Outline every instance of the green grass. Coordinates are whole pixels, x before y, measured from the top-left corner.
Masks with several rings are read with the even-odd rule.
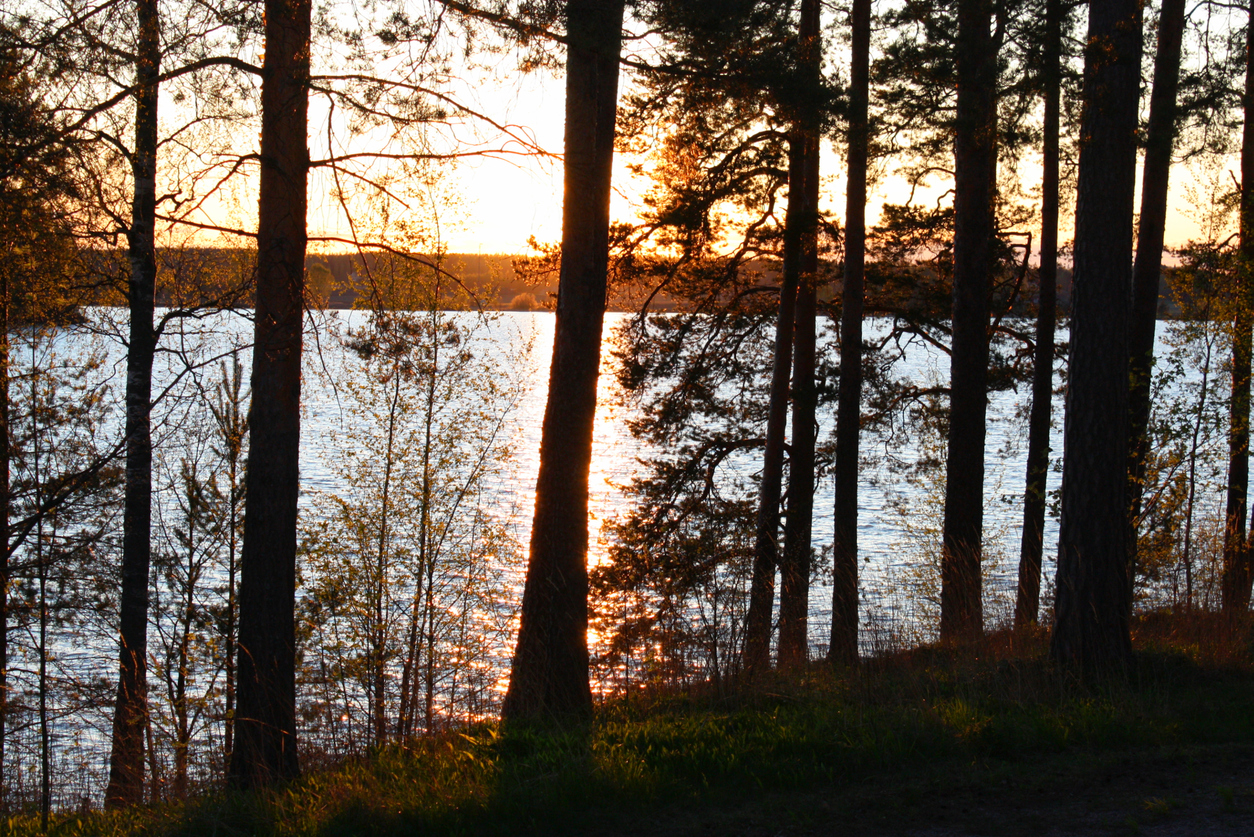
[[[968,783],[1051,781],[1046,773],[1079,769],[1077,765],[1165,752],[1205,759],[1212,748],[1254,744],[1254,681],[1243,633],[1237,650],[1192,642],[1170,621],[1142,627],[1135,667],[1125,678],[1091,689],[1045,662],[1043,637],[997,638],[967,650],[922,649],[835,674],[819,664],[790,676],[779,675],[732,696],[701,693],[637,696],[601,707],[591,725],[575,731],[485,724],[405,748],[395,747],[309,774],[286,788],[263,794],[211,794],[186,803],[131,812],[58,818],[52,833],[63,835],[322,835],[582,833],[610,822],[644,821],[674,812],[717,811],[789,794],[822,793],[870,808],[907,806],[934,787]],[[1143,794],[1140,818],[1168,816],[1176,804],[1170,794]],[[11,835],[36,833],[39,822],[19,817],[8,822]],[[1226,787],[1209,791],[1219,804],[1249,793]]]

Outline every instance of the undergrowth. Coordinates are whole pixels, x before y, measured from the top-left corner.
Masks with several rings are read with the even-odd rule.
[[[309,773],[287,787],[259,794],[210,793],[190,801],[125,812],[56,817],[50,832],[60,835],[327,835],[580,833],[592,824],[680,806],[718,806],[766,793],[882,782],[926,767],[962,771],[974,764],[1007,763],[1031,769],[1033,761],[1052,755],[1153,747],[1254,743],[1254,678],[1248,625],[1234,626],[1213,616],[1157,614],[1137,620],[1135,665],[1127,676],[1093,687],[1048,664],[1044,632],[1002,633],[962,648],[927,647],[868,661],[855,669],[834,671],[821,664],[768,677],[738,691],[635,694],[600,706],[592,723],[575,730],[485,723],[455,733],[388,748]],[[5,832],[14,836],[40,833],[38,817],[8,818]]]

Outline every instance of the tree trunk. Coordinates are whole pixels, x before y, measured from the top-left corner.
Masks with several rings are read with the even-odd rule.
[[[1130,417],[1128,477],[1129,481],[1129,522],[1128,545],[1130,566],[1135,569],[1137,558],[1137,530],[1141,509],[1149,442],[1147,431],[1150,414],[1150,391],[1157,309],[1166,219],[1169,177],[1175,133],[1175,113],[1185,12],[1185,0],[1164,0],[1160,14],[1157,48],[1142,185],[1142,194],[1132,286],[1132,309],[1129,330],[1130,351],[1129,396]],[[1240,473],[1241,509],[1236,519],[1244,519],[1245,472]]]
[[[756,526],[754,559],[746,624],[742,668],[749,676],[768,667],[774,603],[774,591],[778,552],[777,536],[778,532],[791,360],[797,291],[800,271],[798,245],[788,239],[799,237],[799,231],[792,217],[800,211],[800,200],[790,199],[786,215],[784,264],[776,331],[774,354]],[[790,183],[797,185],[803,179],[804,159],[803,144],[795,128],[790,142]]]
[[[1254,325],[1254,292],[1251,281],[1254,276],[1254,191],[1245,187],[1254,181],[1254,86],[1254,11],[1247,32],[1246,74],[1243,107],[1245,117],[1241,158],[1242,181],[1240,215],[1240,256],[1238,261],[1237,310],[1234,318],[1231,415],[1229,437],[1229,460],[1222,590],[1222,609],[1227,614],[1242,613],[1249,609],[1252,576],[1245,522],[1248,488],[1249,433],[1251,379],[1252,329]]]
[[[814,489],[816,387],[815,378],[815,343],[818,270],[817,233],[820,164],[819,155],[819,122],[814,113],[804,123],[804,178],[797,191],[804,204],[797,220],[800,225],[799,256],[800,283],[796,310],[793,385],[793,432],[789,476],[789,497],[781,565],[780,626],[778,661],[781,666],[803,664],[808,656],[808,605]],[[799,56],[804,86],[817,88],[821,78],[821,38],[818,0],[805,0],[801,6]]]
[[[188,521],[187,587],[183,604],[177,660],[178,664],[172,708],[176,723],[176,733],[174,759],[173,799],[181,800],[187,799],[188,781],[189,748],[191,743],[191,729],[187,680],[190,664],[190,647],[195,611],[194,592],[195,588],[194,521],[194,511],[189,511]],[[195,498],[188,491],[189,509],[194,509]]]
[[[295,640],[294,621],[303,295],[306,238],[307,124],[311,6],[309,0],[267,0],[263,77],[256,314],[249,426],[251,437],[246,475],[245,528],[241,561],[237,711],[229,779],[234,788],[253,788],[294,777],[298,772],[295,720]]]
[[[993,263],[993,203],[995,187],[996,56],[990,30],[992,8],[990,0],[959,0],[956,66],[958,80],[955,149],[955,218],[950,411],[944,516],[940,631],[942,639],[968,638],[982,634],[981,570],[984,457],[986,418],[990,274]]]
[[[587,640],[587,538],[588,482],[607,282],[609,207],[624,0],[568,0],[565,159],[562,259],[549,390],[543,426],[529,565],[523,599],[519,636],[502,713],[505,720],[588,717],[591,712]]]
[[[431,597],[431,590],[425,583],[439,554],[432,537],[431,506],[432,502],[432,459],[434,416],[436,401],[436,375],[437,363],[433,361],[427,373],[424,413],[421,495],[419,513],[419,540],[417,568],[414,574],[414,588],[400,688],[400,704],[398,724],[399,739],[403,741],[413,735],[420,672],[418,666],[422,662],[421,627],[425,604]],[[431,333],[437,361],[439,342],[435,337],[439,332],[433,311]],[[439,283],[437,275],[435,298],[439,297]]]
[[[48,698],[48,628],[49,616],[47,600],[48,563],[50,559],[44,552],[43,546],[44,542],[42,524],[38,528],[38,541],[36,549],[36,558],[38,570],[39,609],[38,704],[38,720],[40,744],[40,807],[41,833],[48,834],[51,809],[51,773],[50,732]],[[38,479],[38,463],[35,471]]]
[[[237,594],[237,576],[238,572],[237,555],[238,532],[237,499],[239,449],[236,445],[242,443],[242,433],[238,439],[230,440],[228,471],[229,477],[228,520],[228,553],[226,633],[223,652],[225,685],[224,692],[224,759],[228,765],[233,749],[235,714],[236,680]],[[233,407],[230,416],[237,418]],[[232,422],[232,428],[238,428],[238,423]]]
[[[1137,0],[1104,0],[1091,4],[1086,58],[1076,219],[1070,365],[1065,427],[1062,511],[1056,591],[1056,619],[1050,654],[1057,663],[1078,667],[1088,677],[1124,670],[1130,659],[1130,591],[1127,542],[1128,321],[1136,151],[1136,127],[1140,76],[1141,12]]]
[[[780,568],[781,585],[780,598],[778,662],[781,667],[800,665],[808,659],[808,607],[814,489],[816,387],[814,378],[815,366],[816,291],[813,270],[804,271],[797,301],[793,387],[793,432],[790,461],[788,503],[784,535],[784,548]]]
[[[1024,514],[1015,616],[1015,627],[1022,628],[1037,622],[1039,611],[1050,434],[1054,368],[1059,198],[1060,75],[1062,0],[1047,0],[1046,39],[1043,58],[1044,100],[1042,199],[1042,221],[1036,337],[1024,502]]]
[[[132,157],[133,188],[131,225],[128,236],[130,266],[129,295],[130,334],[127,354],[125,491],[119,625],[119,674],[113,722],[109,783],[105,795],[106,808],[142,804],[144,780],[144,723],[147,711],[146,652],[150,550],[152,445],[150,432],[151,382],[155,340],[153,321],[156,268],[155,238],[158,77],[160,61],[160,27],[156,0],[136,0],[138,35],[136,71],[137,90],[135,112],[135,146]]]
[[[8,707],[8,653],[10,558],[10,519],[12,508],[10,485],[11,450],[10,443],[10,321],[11,296],[8,271],[0,271],[0,769],[4,768],[8,728],[7,721]],[[7,786],[0,781],[0,817],[8,813]]]
[[[840,372],[836,429],[832,620],[829,660],[834,663],[851,664],[858,658],[858,550],[857,543],[859,455],[862,371],[862,330],[865,256],[865,207],[867,198],[869,65],[871,0],[853,0],[852,13],[851,75],[848,135],[848,172],[845,241],[845,259],[840,341]]]
[[[801,274],[801,255],[804,221],[809,212],[806,204],[804,184],[807,172],[807,127],[801,118],[795,116],[789,135],[789,199],[785,219],[783,263],[772,372],[755,535],[755,548],[748,611],[746,617],[742,668],[748,676],[769,667],[774,600],[775,577],[779,556],[778,539],[784,456],[797,297]]]

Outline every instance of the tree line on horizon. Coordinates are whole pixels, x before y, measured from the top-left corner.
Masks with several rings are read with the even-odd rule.
[[[139,0],[124,15],[108,5],[7,11],[0,18],[0,209],[6,258],[0,270],[0,761],[8,734],[11,624],[30,591],[27,627],[45,643],[52,554],[87,565],[115,543],[113,588],[82,593],[117,632],[117,673],[94,687],[113,691],[107,806],[140,804],[153,777],[149,672],[159,570],[188,590],[201,565],[154,565],[154,411],[170,391],[153,370],[169,356],[187,381],[236,356],[237,346],[207,360],[180,354],[184,334],[225,310],[253,308],[248,408],[235,366],[202,389],[231,476],[224,488],[187,476],[179,548],[194,556],[197,513],[223,508],[213,543],[230,554],[217,655],[227,686],[226,781],[236,789],[263,787],[299,774],[297,679],[311,611],[373,650],[350,676],[370,695],[374,742],[431,728],[437,693],[434,669],[437,611],[462,614],[439,625],[464,636],[503,594],[494,581],[440,611],[431,556],[452,528],[428,525],[440,507],[437,436],[414,437],[422,463],[401,479],[398,416],[438,412],[441,374],[472,378],[472,335],[436,313],[461,281],[423,231],[442,206],[441,167],[462,156],[540,153],[524,131],[479,112],[452,94],[459,54],[509,54],[522,71],[565,72],[563,240],[527,267],[558,274],[555,334],[525,581],[502,720],[578,723],[592,714],[588,620],[614,620],[604,602],[642,607],[642,617],[610,625],[621,651],[669,622],[682,624],[703,584],[736,614],[734,629],[709,647],[726,658],[715,670],[740,681],[808,663],[817,474],[835,480],[829,663],[848,667],[859,660],[858,494],[864,429],[891,410],[934,427],[944,484],[939,567],[939,640],[965,643],[982,635],[987,394],[1030,377],[1032,392],[1015,627],[1039,622],[1055,359],[1066,356],[1065,445],[1050,657],[1092,679],[1122,673],[1130,664],[1134,577],[1143,564],[1153,480],[1151,407],[1169,175],[1181,158],[1206,160],[1219,172],[1239,149],[1242,177],[1204,208],[1213,237],[1181,250],[1175,278],[1191,316],[1223,324],[1229,381],[1221,608],[1246,614],[1253,580],[1247,522],[1254,201],[1242,187],[1253,166],[1251,10],[1170,0],[1149,11],[1133,0],[960,0],[939,4],[581,0],[545,4],[443,0],[346,17],[303,0],[191,5]],[[359,534],[305,537],[298,516],[302,370],[310,305],[308,200],[316,183],[337,201],[354,234],[311,241],[365,253],[356,291],[370,325],[344,338],[389,423],[368,507],[330,503],[328,514]],[[632,487],[636,508],[616,529],[610,563],[588,572],[588,480],[605,310],[612,293],[636,306],[617,347],[620,383],[643,407],[631,431],[664,453]],[[119,438],[67,455],[108,394],[85,373],[47,389],[28,326],[71,328],[76,307],[104,297],[126,306],[118,331],[126,366]],[[888,386],[865,317],[891,316],[895,336],[936,345],[951,361],[948,384],[930,388]],[[895,165],[918,187],[938,179],[949,187],[934,205],[886,206],[876,227],[865,224],[869,187]],[[615,154],[633,155],[653,184],[635,224],[610,224]],[[466,510],[487,465],[453,487],[450,517],[471,519],[462,582],[504,536]],[[1060,214],[1075,203],[1069,344],[1056,341]],[[194,607],[185,608],[169,685],[185,760],[191,722],[185,692]],[[844,217],[821,211],[823,143],[843,151]],[[226,242],[213,284],[178,296],[206,233]],[[758,475],[734,497],[719,494],[711,477],[729,456],[753,456]],[[400,663],[383,648],[387,608],[409,632]],[[351,580],[322,586],[297,577],[303,559]],[[401,670],[400,721],[388,723],[388,664]],[[207,218],[202,207],[254,201],[243,221]],[[819,405],[835,408],[835,437],[827,447],[816,436]],[[343,603],[367,592],[375,618],[352,622]],[[1023,183],[1023,161],[1040,154],[1041,184]],[[311,100],[328,109],[323,143],[310,118]],[[384,560],[390,549],[418,560],[412,573]],[[1144,147],[1140,209],[1134,208],[1138,147]],[[823,324],[834,328],[835,358],[821,353]],[[46,712],[42,808],[49,809]],[[647,315],[661,294],[679,313]],[[1142,83],[1145,44],[1152,44],[1152,80]],[[1033,296],[1034,324],[1012,316]]]

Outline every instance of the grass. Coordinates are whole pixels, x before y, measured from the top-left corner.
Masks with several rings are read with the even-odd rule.
[[[1057,788],[1158,759],[1171,768],[1254,751],[1254,675],[1247,626],[1234,631],[1207,617],[1156,616],[1138,622],[1136,664],[1126,678],[1090,689],[1046,662],[1044,634],[996,635],[977,646],[958,649],[924,648],[868,662],[856,670],[833,672],[821,665],[771,679],[732,696],[701,692],[635,696],[600,707],[592,724],[577,730],[482,725],[312,771],[289,787],[262,794],[211,793],[186,803],[128,812],[61,817],[52,832],[67,835],[327,835],[583,833],[592,832],[663,833],[689,818],[720,817],[734,810],[746,817],[806,817],[830,802],[868,822],[934,810],[938,792],[947,799],[978,798],[987,787]],[[1147,792],[1137,785],[1133,824],[1172,816],[1179,806],[1171,788]],[[1250,798],[1250,789],[1227,784],[1209,787],[1207,798],[1227,811]],[[10,819],[9,834],[37,833],[38,820]]]

